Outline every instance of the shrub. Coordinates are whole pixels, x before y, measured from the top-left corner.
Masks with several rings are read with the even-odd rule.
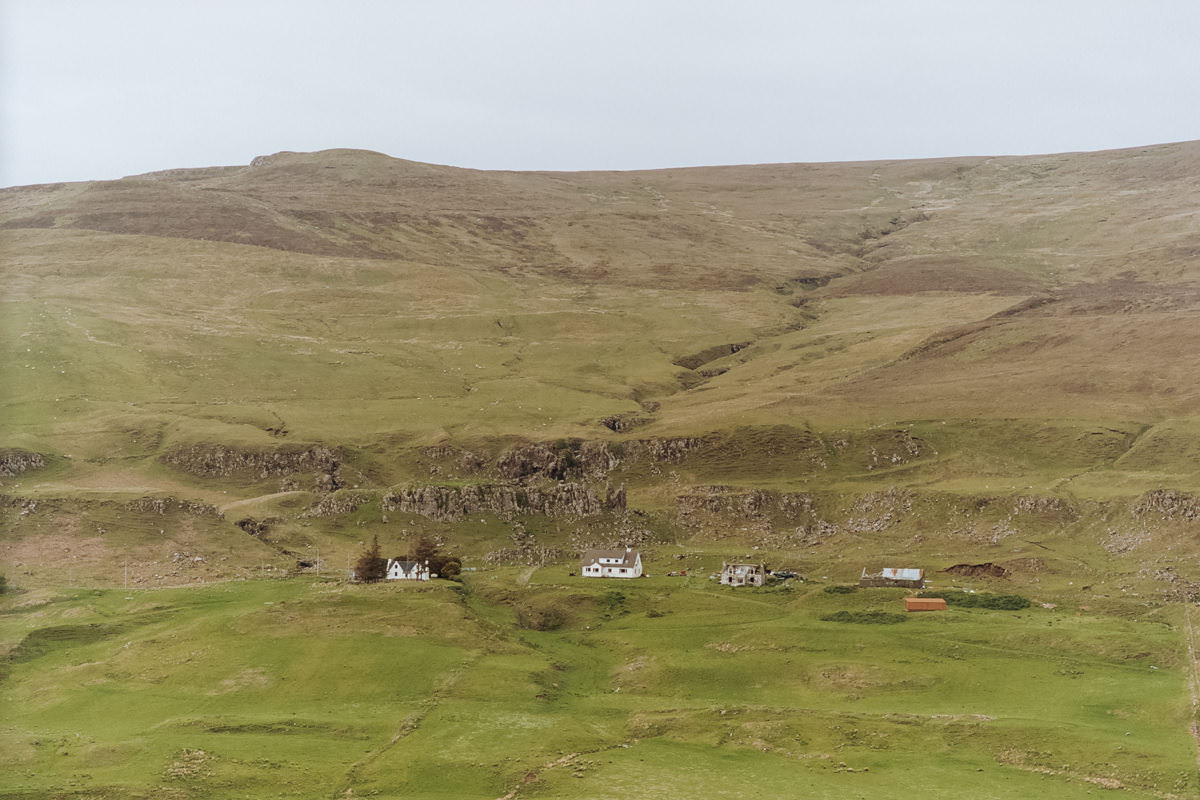
[[[940,593],[928,592],[920,592],[920,597],[940,597],[945,599],[948,605],[970,608],[981,608],[995,610],[1021,610],[1031,606],[1031,601],[1021,595],[1003,595],[987,593],[974,593],[960,592]]]
[[[626,604],[626,596],[621,592],[617,590],[608,590],[600,599],[600,603],[606,610],[609,614],[618,613],[622,613],[627,611]]]
[[[852,612],[843,610],[820,617],[822,621],[867,624],[895,624],[905,622],[908,618],[905,614],[876,611],[860,611]]]
[[[830,585],[823,588],[823,592],[830,594],[848,594],[857,591],[858,587],[851,585]]]

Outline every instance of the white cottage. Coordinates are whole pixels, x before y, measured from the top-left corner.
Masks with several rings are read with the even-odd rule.
[[[581,559],[581,574],[585,577],[599,577],[636,578],[642,576],[642,564],[640,552],[629,548],[622,550],[618,549],[610,550],[589,550],[584,552]]]
[[[386,580],[415,580],[428,581],[431,576],[428,561],[421,563],[389,558],[387,562]]]

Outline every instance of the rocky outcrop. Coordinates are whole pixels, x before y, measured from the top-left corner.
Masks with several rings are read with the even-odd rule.
[[[37,511],[39,505],[38,501],[31,498],[16,497],[0,494],[0,508],[20,508],[19,516],[24,517]]]
[[[1143,494],[1131,507],[1132,514],[1136,517],[1154,516],[1161,520],[1183,520],[1192,521],[1200,518],[1200,499],[1193,495],[1173,490],[1155,490]]]
[[[0,449],[0,477],[15,477],[28,471],[40,469],[45,466],[45,458],[42,454],[15,448]]]
[[[675,437],[673,438],[660,438],[640,440],[627,445],[635,458],[643,453],[652,460],[658,462],[675,462],[680,461],[690,453],[699,449],[705,444],[705,439],[698,437]]]
[[[942,572],[961,577],[974,577],[1005,578],[1009,577],[1009,571],[1000,565],[990,562],[979,564],[957,564],[940,571]]]
[[[234,524],[246,533],[252,536],[261,537],[268,533],[273,523],[274,519],[257,520],[251,517],[246,517],[239,520]]]
[[[850,532],[859,533],[879,532],[895,525],[912,510],[913,500],[911,492],[894,487],[890,487],[886,490],[861,495],[854,502],[850,510],[850,515],[843,527]]]
[[[307,509],[302,513],[301,517],[329,517],[350,514],[362,506],[374,500],[376,495],[370,492],[350,490],[340,490],[325,496],[317,503]]]
[[[653,421],[653,417],[642,416],[635,414],[619,414],[603,417],[599,420],[600,424],[612,431],[618,433],[625,432],[649,423]]]
[[[265,479],[273,477],[289,477],[297,473],[313,471],[314,489],[324,492],[336,491],[341,485],[338,475],[341,460],[336,450],[318,445],[305,446],[301,445],[272,449],[241,449],[219,444],[195,444],[173,448],[162,456],[162,461],[173,468],[197,477],[242,477],[254,479]]]
[[[504,515],[525,514],[540,514],[553,517],[580,517],[595,516],[608,511],[624,511],[624,486],[614,492],[610,486],[603,499],[592,489],[580,483],[563,483],[546,489],[512,485],[483,484],[459,486],[415,486],[393,487],[382,498],[382,510],[416,514],[438,521],[456,521],[473,514],[488,513]]]
[[[511,447],[499,456],[495,465],[496,472],[503,478],[510,481],[523,481],[535,478],[546,478],[558,481],[586,479],[601,480],[622,463],[626,456],[625,446],[601,441],[567,439],[554,442],[536,443]]]
[[[1077,514],[1069,502],[1060,497],[1033,495],[1023,495],[1013,498],[1012,512],[1017,515],[1026,514],[1050,518],[1074,518]]]
[[[164,515],[171,513],[180,513],[195,516],[210,516],[220,519],[224,516],[217,506],[193,500],[180,499],[168,496],[164,497],[154,497],[146,496],[126,503],[124,507],[126,511]]]
[[[677,463],[700,450],[721,450],[725,445],[726,434],[712,434],[704,436],[661,437],[621,441],[593,440],[574,438],[537,442],[522,442],[510,445],[493,457],[457,447],[451,444],[440,444],[424,448],[421,452],[431,475],[488,476],[503,482],[528,484],[546,481],[569,482],[601,482],[616,470],[632,468],[640,464],[650,464],[653,471],[660,465]],[[650,418],[620,416],[603,419],[601,423],[613,430],[624,430]],[[740,454],[749,457],[749,449],[743,448]]]
[[[503,479],[510,481],[525,481],[542,478],[560,481],[579,480],[602,480],[611,472],[621,466],[631,466],[640,460],[647,459],[653,462],[677,462],[703,445],[705,441],[698,437],[671,437],[619,442],[572,439],[517,445],[506,450],[496,459],[495,470]]]

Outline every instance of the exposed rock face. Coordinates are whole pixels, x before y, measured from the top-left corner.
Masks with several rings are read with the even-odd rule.
[[[626,487],[622,483],[615,491],[610,484],[607,484],[605,495],[605,508],[611,510],[623,511],[627,508]]]
[[[375,494],[370,492],[350,490],[341,490],[325,496],[317,503],[304,511],[302,517],[329,517],[343,515],[352,513],[362,506],[377,498]]]
[[[701,448],[705,440],[698,437],[677,437],[673,438],[661,438],[641,440],[631,443],[634,457],[643,452],[656,462],[676,462],[681,460],[691,452]]]
[[[552,442],[521,443],[508,448],[492,463],[475,457],[475,472],[493,471],[506,481],[525,481],[537,478],[559,480],[600,480],[616,469],[648,462],[652,465],[680,463],[695,453],[714,466],[728,470],[741,463],[752,469],[764,458],[788,462],[790,469],[816,470],[828,468],[830,457],[871,470],[901,465],[936,453],[935,449],[906,430],[880,430],[865,436],[849,435],[826,442],[814,431],[801,427],[780,425],[741,428],[699,436],[659,437],[613,442],[601,440],[564,439]],[[648,419],[631,414],[603,418],[600,423],[614,431],[623,431]],[[470,465],[466,452],[456,463],[461,468]],[[452,455],[447,448],[435,449],[444,460]]]
[[[601,425],[614,432],[624,432],[649,423],[654,420],[653,418],[634,414],[618,414],[604,417],[599,420]]]
[[[980,577],[1007,578],[1010,572],[1000,565],[990,562],[979,564],[960,564],[954,565],[941,572],[964,577]]]
[[[880,532],[896,524],[912,510],[912,496],[910,492],[892,487],[888,489],[859,496],[850,509],[851,515],[843,527],[854,533]]]
[[[584,478],[596,480],[601,479],[620,464],[623,460],[606,441],[562,440],[554,443],[537,443],[513,447],[501,454],[496,462],[496,470],[501,477],[509,481],[523,480],[538,477],[560,481]]]
[[[1046,517],[1055,517],[1074,518],[1076,514],[1075,509],[1067,501],[1062,498],[1051,496],[1025,495],[1015,497],[1013,501],[1013,514],[1028,514]]]
[[[524,481],[537,478],[547,478],[555,480],[601,480],[620,465],[632,465],[644,457],[656,462],[676,462],[703,445],[704,440],[697,437],[675,437],[650,439],[616,443],[574,439],[518,445],[510,448],[500,455],[495,464],[496,471],[503,478],[510,481]]]
[[[181,513],[196,516],[211,516],[219,519],[223,518],[223,514],[216,506],[198,501],[180,499],[173,497],[151,497],[147,496],[125,503],[125,509],[129,511],[164,515],[170,513]]]
[[[624,490],[608,491],[603,500],[591,489],[580,483],[565,483],[546,489],[508,485],[426,486],[393,487],[382,498],[383,510],[418,514],[437,521],[455,521],[472,514],[484,513],[503,514],[541,514],[553,517],[582,517],[598,515],[607,511],[624,511]]]
[[[1131,511],[1135,517],[1153,515],[1163,520],[1186,520],[1191,521],[1200,518],[1200,499],[1193,495],[1173,490],[1154,490],[1144,494],[1133,504]]]
[[[13,448],[11,449],[0,449],[0,477],[14,477],[27,471],[39,469],[45,467],[45,460],[43,454]]]
[[[296,473],[312,470],[314,474],[314,486],[318,491],[327,492],[341,488],[338,472],[340,458],[336,450],[319,445],[286,447],[268,450],[239,449],[219,444],[198,444],[173,448],[162,457],[164,463],[189,474],[201,477],[223,477],[242,476],[257,479],[291,476]]]
[[[237,521],[236,525],[245,532],[251,536],[260,537],[264,535],[269,531],[271,523],[269,520],[257,520],[251,517],[247,517]]]

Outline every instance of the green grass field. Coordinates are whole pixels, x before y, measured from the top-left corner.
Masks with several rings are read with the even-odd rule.
[[[40,590],[6,597],[0,609],[0,645],[9,648],[0,688],[6,709],[0,733],[0,798],[337,797],[583,798],[783,796],[901,798],[919,791],[960,798],[1081,798],[1105,788],[1130,798],[1196,797],[1198,782],[1182,606],[1097,613],[1064,606],[1010,612],[970,609],[912,615],[898,626],[822,622],[832,610],[898,610],[903,589],[834,594],[808,583],[785,590],[730,590],[702,578],[652,578],[629,582],[571,579],[563,566],[533,572],[510,569],[473,573],[464,584],[358,586],[313,579],[238,581],[179,590]],[[562,607],[568,616],[562,628],[540,631],[519,626],[516,609],[540,604]]]

